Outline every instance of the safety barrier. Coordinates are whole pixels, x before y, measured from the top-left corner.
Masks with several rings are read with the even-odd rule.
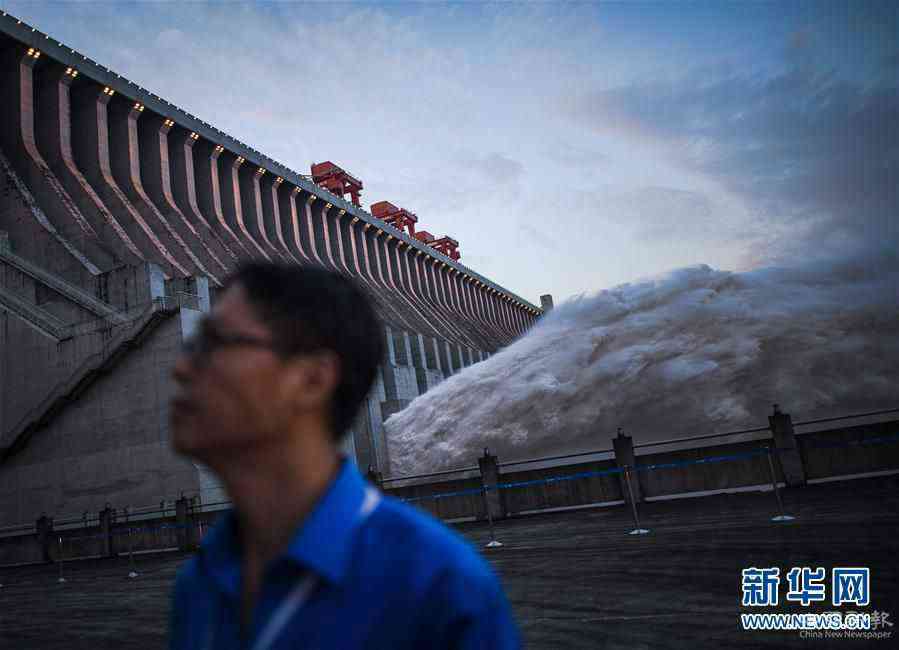
[[[563,460],[583,455],[576,454],[498,463],[495,456],[478,459],[478,464],[451,470],[385,479],[369,476],[387,493],[404,502],[420,506],[449,521],[486,520],[490,528],[490,547],[501,546],[495,532],[494,521],[505,517],[572,507],[625,506],[634,522],[629,535],[648,535],[643,502],[737,490],[770,489],[777,504],[771,520],[784,523],[795,517],[784,508],[780,486],[790,485],[789,463],[799,459],[808,467],[810,457],[816,464],[816,482],[823,467],[829,480],[899,471],[899,446],[874,453],[859,451],[899,443],[896,421],[845,428],[822,430],[796,437],[792,446],[776,439],[732,440],[703,447],[687,447],[637,456],[622,453],[621,438],[615,440],[612,458],[592,458],[576,464],[532,467],[542,461]],[[129,556],[130,573],[135,573],[134,556],[157,550],[194,548],[220,509],[230,507],[230,502],[201,504],[183,495],[175,502],[163,501],[157,506],[114,510],[109,506],[98,514],[86,512],[53,519],[43,516],[34,524],[22,524],[0,528],[0,536],[11,552],[2,557],[7,562],[65,562],[88,557]],[[642,448],[710,438],[704,435],[635,445]],[[874,413],[795,424],[801,426]],[[756,432],[762,429],[749,429],[713,437]],[[509,466],[530,466],[509,471]]]
[[[58,583],[66,583],[64,565],[73,561],[101,557],[105,557],[102,553],[98,555],[76,555],[74,549],[77,542],[92,541],[109,542],[115,538],[127,539],[127,549],[112,554],[116,556],[127,555],[129,560],[128,579],[139,578],[135,559],[135,555],[146,552],[177,550],[182,550],[182,545],[178,544],[162,547],[158,542],[161,534],[184,533],[189,534],[196,529],[198,541],[202,539],[204,532],[204,520],[196,516],[191,523],[166,522],[153,525],[129,525],[128,520],[132,515],[143,516],[170,513],[171,509],[152,510],[148,508],[133,510],[124,508],[125,524],[118,523],[107,531],[77,535],[59,535],[55,533],[74,530],[70,527],[54,530],[56,553],[55,561],[58,565]],[[135,550],[135,536],[154,532],[157,544],[143,551]],[[85,518],[79,519],[69,518],[60,520],[63,526],[77,522],[83,524],[85,528],[94,528],[100,523],[97,517],[92,520]]]
[[[767,445],[747,452],[709,456],[673,462],[627,465],[607,469],[579,472],[523,481],[499,482],[492,484],[483,484],[478,487],[399,499],[406,503],[417,503],[440,500],[459,496],[482,495],[485,500],[484,507],[491,533],[487,547],[503,546],[496,538],[490,507],[486,502],[487,495],[492,491],[512,490],[539,485],[549,485],[595,477],[615,475],[620,476],[623,482],[624,499],[629,505],[634,524],[628,535],[643,535],[652,532],[641,525],[638,504],[633,485],[634,474],[687,467],[739,461],[766,456],[771,490],[776,499],[777,513],[769,519],[775,522],[786,522],[794,520],[796,516],[787,513],[781,496],[775,463],[778,452],[773,446]],[[871,446],[899,442],[899,432],[885,436],[817,445],[819,447],[834,448],[858,446]]]

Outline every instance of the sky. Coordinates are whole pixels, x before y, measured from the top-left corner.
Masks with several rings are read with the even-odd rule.
[[[310,163],[330,159],[364,180],[363,205],[386,199],[418,214],[420,229],[458,239],[464,264],[535,303],[546,292],[561,301],[695,264],[739,272],[842,254],[897,240],[899,13],[890,3],[635,2],[603,3],[59,3],[3,2],[3,9],[297,171],[308,173]]]

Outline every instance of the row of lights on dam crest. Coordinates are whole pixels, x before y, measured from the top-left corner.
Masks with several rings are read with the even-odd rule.
[[[191,119],[195,119],[208,128],[232,140],[241,146],[253,152],[264,159],[286,169],[286,166],[274,160],[242,142],[230,137],[219,129],[192,115],[185,111],[181,111]],[[33,47],[27,51],[27,55],[35,59],[40,58],[41,52]],[[78,76],[79,72],[71,67],[67,67],[65,74],[73,79]],[[115,90],[107,86],[103,88],[103,93],[110,97],[115,94]],[[143,112],[145,107],[141,102],[136,102],[133,108],[139,112]],[[82,55],[83,60],[86,60],[111,73],[112,71],[95,63],[92,59],[88,59],[86,55]],[[147,92],[153,97],[161,101],[170,106],[174,105],[152,93]],[[195,132],[191,132],[189,138],[195,141],[199,140],[199,134]],[[166,119],[164,123],[168,127],[173,127],[175,123],[173,119]],[[224,150],[224,146],[218,144],[215,148],[216,153],[222,153]],[[129,79],[128,83],[135,86],[141,90],[146,90]],[[289,170],[295,175],[305,179],[305,176],[294,170]],[[240,165],[246,160],[243,156],[238,156],[237,161]],[[262,167],[258,167],[258,172],[263,175],[267,170]],[[280,184],[284,181],[283,177],[278,176],[276,182]],[[353,216],[353,223],[357,222],[360,218]],[[445,262],[441,260],[441,267],[448,266]],[[476,283],[480,286],[485,286],[481,282],[476,280]],[[76,54],[75,49],[70,49],[71,54]],[[383,230],[379,228],[378,234],[384,234]],[[16,25],[21,25],[22,21],[18,19]],[[121,75],[116,72],[116,77],[120,79]],[[6,12],[1,12],[4,17],[8,15]],[[36,32],[36,28],[32,28],[32,32]],[[45,38],[49,39],[49,35],[45,35]],[[59,46],[64,46],[60,41]],[[510,297],[509,300],[514,302]]]

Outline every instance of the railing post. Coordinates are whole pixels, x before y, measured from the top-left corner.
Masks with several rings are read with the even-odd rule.
[[[37,520],[35,525],[37,536],[37,540],[40,550],[42,561],[47,563],[52,561],[50,550],[51,538],[53,531],[53,519],[43,513]]]
[[[779,489],[777,478],[773,461],[773,454],[777,452],[773,446],[767,448],[766,455],[772,484],[772,488],[778,505],[779,514],[771,518],[772,521],[790,521],[796,518],[786,513],[783,504]]]
[[[483,456],[478,459],[478,464],[484,489],[485,502],[488,520],[504,519],[506,513],[503,505],[503,501],[496,486],[499,482],[498,460],[496,456],[489,454],[489,450],[485,447]]]
[[[114,555],[114,538],[113,534],[114,512],[109,503],[106,503],[104,509],[98,512],[100,531],[102,538],[101,554],[106,557],[110,557]]]
[[[188,517],[188,499],[182,494],[176,502],[176,518],[178,547],[180,551],[185,551],[189,550]]]
[[[367,471],[367,477],[370,483],[376,487],[380,490],[383,490],[383,476],[381,472],[377,470],[370,464]]]
[[[202,506],[199,494],[190,498],[191,510],[197,525],[197,537],[196,546],[199,547],[203,541],[204,533],[203,529]]]
[[[622,474],[627,490],[627,499],[630,504],[635,526],[629,533],[631,535],[641,535],[648,534],[650,530],[642,527],[640,524],[634,491],[633,488],[634,483],[631,479],[631,467],[625,464]]]
[[[617,432],[617,436],[612,439],[616,464],[619,469],[632,468],[636,466],[635,456],[632,437],[623,434],[620,426]],[[623,471],[620,475],[621,490],[624,502],[642,502],[643,498],[638,480],[629,481],[629,475]]]
[[[778,404],[773,404],[773,415],[768,417],[769,425],[772,432],[774,447],[780,461],[786,487],[797,487],[806,485],[806,478],[805,471],[794,432],[791,415],[781,412]]]
[[[489,527],[490,539],[485,546],[491,548],[504,546],[501,542],[496,539],[494,524],[495,515],[500,517],[504,516],[501,500],[497,486],[499,482],[498,477],[498,465],[496,456],[490,455],[488,449],[484,448],[484,457],[478,459],[482,482],[482,493],[484,497],[485,510]]]
[[[134,578],[138,577],[138,573],[136,572],[134,562],[132,528],[130,522],[130,510],[127,506],[124,510],[127,529],[128,530],[129,550],[129,569],[128,578]]]
[[[57,560],[59,571],[58,583],[65,583],[66,580],[63,574],[63,565],[64,561],[63,554],[63,540],[62,536],[58,536],[58,550],[57,552],[58,556]]]

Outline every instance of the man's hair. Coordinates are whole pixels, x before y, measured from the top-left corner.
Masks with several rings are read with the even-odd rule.
[[[242,264],[226,281],[225,288],[237,284],[245,289],[248,300],[261,320],[270,330],[279,351],[287,357],[324,349],[333,351],[339,359],[340,375],[331,403],[331,421],[336,442],[341,440],[351,424],[374,381],[376,373],[385,353],[381,323],[367,295],[347,277],[317,267],[256,262]]]

